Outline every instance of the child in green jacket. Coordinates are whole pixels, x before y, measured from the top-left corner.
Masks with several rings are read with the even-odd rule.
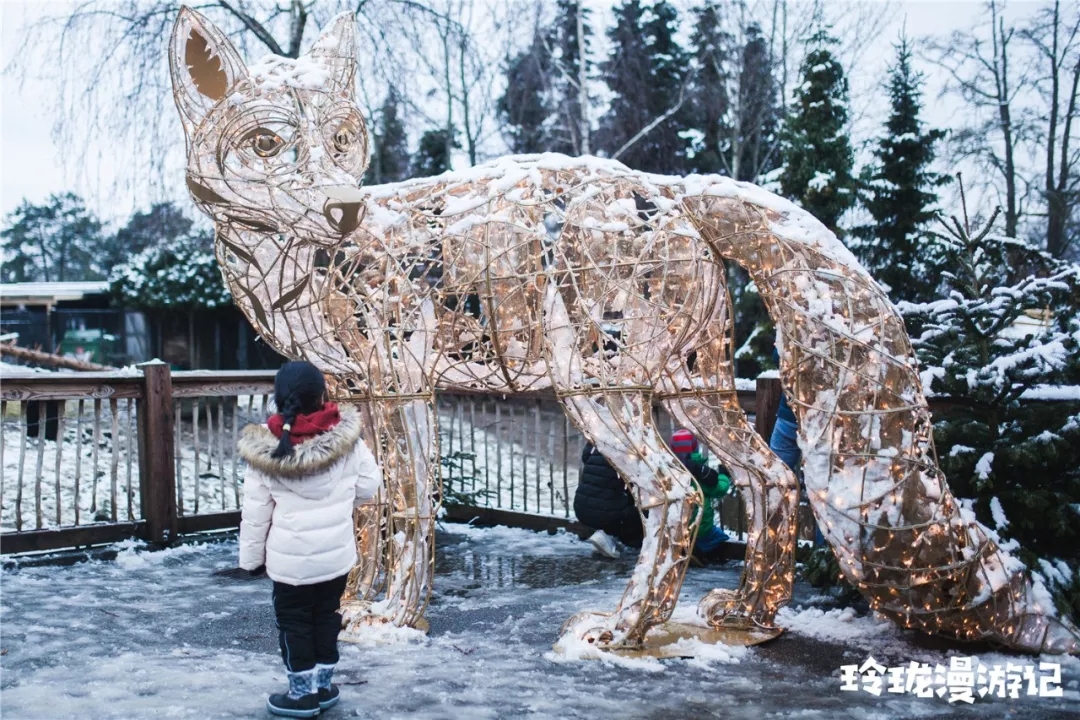
[[[720,550],[722,545],[729,540],[729,536],[716,525],[714,501],[718,501],[726,495],[731,486],[731,479],[725,468],[715,470],[706,465],[696,437],[688,430],[682,429],[673,432],[670,447],[696,479],[701,487],[704,497],[703,510],[694,549],[698,555],[709,556]]]

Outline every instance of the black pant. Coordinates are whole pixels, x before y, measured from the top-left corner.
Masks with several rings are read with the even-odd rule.
[[[632,548],[640,548],[643,543],[644,529],[641,514],[633,505],[622,513],[619,524],[609,528],[602,528],[608,533],[614,535],[624,544]]]
[[[341,627],[341,616],[338,612],[341,597],[346,586],[347,574],[340,577],[314,584],[296,586],[278,582],[273,582],[273,602],[279,634],[279,642],[283,660],[288,672],[300,672],[311,670],[317,664],[335,664],[338,660],[337,638]]]

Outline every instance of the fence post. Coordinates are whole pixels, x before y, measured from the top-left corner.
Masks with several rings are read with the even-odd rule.
[[[167,545],[173,541],[177,532],[172,386],[169,365],[159,360],[155,360],[139,365],[144,375],[143,393],[137,405],[140,488],[142,515],[145,522],[145,539],[151,543]]]
[[[769,443],[774,425],[782,393],[782,386],[779,377],[759,377],[756,380],[755,405],[755,430],[763,438],[765,442]]]

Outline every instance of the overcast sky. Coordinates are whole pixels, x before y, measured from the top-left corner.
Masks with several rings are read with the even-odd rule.
[[[117,168],[123,166],[124,148],[111,146],[106,139],[98,139],[102,157],[79,169],[63,162],[63,149],[56,146],[51,136],[54,119],[43,100],[54,89],[42,83],[20,87],[7,75],[0,78],[2,93],[0,112],[0,163],[2,167],[2,185],[0,189],[0,210],[5,216],[25,198],[33,202],[43,201],[50,193],[71,190],[85,197],[89,206],[103,218],[111,220],[121,219],[150,202],[149,196],[137,190],[126,196],[114,196],[111,190]],[[887,98],[879,86],[893,54],[892,43],[904,27],[911,38],[948,34],[953,30],[966,28],[979,21],[985,12],[982,0],[894,0],[895,12],[889,25],[859,67],[851,68],[852,91],[856,96],[867,88],[878,88],[873,100],[863,111],[868,115],[863,124],[880,122],[887,110]],[[27,20],[43,12],[55,14],[71,4],[68,0],[0,0],[3,63],[6,68]],[[948,127],[959,109],[953,104],[936,100],[935,90],[939,80],[932,67],[922,66],[929,79],[927,120],[936,126]],[[1010,15],[1021,16],[1034,12],[1040,3],[1013,1],[1009,8]]]

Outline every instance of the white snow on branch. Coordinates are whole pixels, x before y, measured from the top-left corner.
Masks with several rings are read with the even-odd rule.
[[[1005,514],[1001,504],[999,498],[995,496],[990,500],[990,510],[997,530],[1003,530],[1008,526],[1009,522]]]
[[[808,188],[820,192],[827,188],[831,183],[835,181],[835,176],[833,172],[826,173],[819,171],[817,171],[812,179],[808,183]]]
[[[1050,369],[1062,367],[1068,360],[1069,354],[1064,345],[1056,340],[1051,342],[1033,347],[1008,355],[995,358],[986,368],[1003,373],[1028,361],[1033,361],[1037,364],[1045,366]]]
[[[1024,391],[1020,398],[1026,400],[1071,401],[1080,401],[1080,386],[1066,386],[1038,385]]]

